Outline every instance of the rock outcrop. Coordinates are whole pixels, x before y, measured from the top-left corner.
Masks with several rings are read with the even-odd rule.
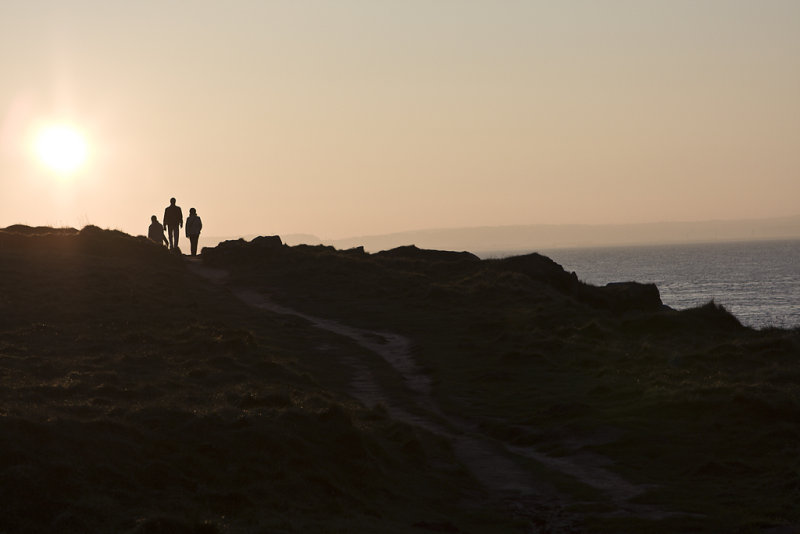
[[[401,258],[414,260],[431,261],[473,261],[477,262],[481,260],[475,255],[469,252],[459,252],[435,250],[421,249],[413,245],[407,245],[376,253],[375,256],[379,258]]]

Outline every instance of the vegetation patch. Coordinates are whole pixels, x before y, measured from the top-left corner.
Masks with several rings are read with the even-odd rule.
[[[552,481],[565,492],[575,491],[573,514],[588,531],[628,532],[653,531],[753,531],[800,526],[797,441],[800,416],[800,329],[752,331],[715,303],[680,312],[662,306],[656,286],[630,283],[591,287],[547,258],[536,254],[503,260],[480,260],[468,254],[441,253],[408,247],[376,254],[339,251],[329,247],[288,247],[275,243],[263,248],[239,240],[203,250],[206,263],[232,271],[236,284],[259,288],[284,304],[318,316],[335,318],[360,327],[396,331],[414,340],[414,358],[433,378],[435,399],[449,412],[469,419],[498,441],[530,453],[530,461],[555,468]],[[586,474],[599,466],[642,491],[620,502],[613,481],[604,486]],[[600,490],[593,505],[561,479],[565,473],[582,484],[594,482]]]
[[[246,307],[229,293],[189,273],[183,259],[142,238],[91,227],[78,231],[16,227],[0,231],[0,470],[1,532],[28,532],[410,532],[416,524],[448,524],[471,531],[490,532],[493,526],[514,524],[496,509],[464,504],[482,491],[460,466],[446,443],[429,433],[394,421],[383,411],[366,409],[332,386],[343,373],[337,360],[319,358],[320,346],[347,353],[363,351],[354,344],[312,328],[305,322]]]

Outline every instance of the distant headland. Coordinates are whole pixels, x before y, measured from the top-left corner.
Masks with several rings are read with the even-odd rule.
[[[386,250],[411,243],[423,248],[442,250],[468,250],[479,255],[499,251],[545,250],[549,249],[590,247],[696,243],[732,241],[751,241],[800,238],[800,215],[795,216],[763,219],[722,220],[606,225],[590,225],[576,224],[554,225],[546,224],[425,229],[385,234],[364,235],[338,239],[328,239],[306,234],[290,234],[281,236],[287,244],[331,245],[343,249],[362,246],[369,251]]]

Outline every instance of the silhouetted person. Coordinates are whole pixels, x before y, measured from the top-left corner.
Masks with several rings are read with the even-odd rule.
[[[148,238],[153,241],[159,244],[159,245],[163,244],[168,245],[168,241],[164,233],[164,228],[158,221],[156,215],[151,215],[151,223],[149,227],[148,234]]]
[[[191,255],[196,256],[198,242],[200,233],[202,229],[202,223],[201,218],[197,216],[195,208],[190,208],[190,213],[186,220],[186,235],[189,239],[191,244]]]
[[[166,229],[169,240],[169,246],[170,250],[178,248],[179,230],[183,225],[183,217],[181,208],[176,205],[176,200],[174,197],[170,199],[170,205],[165,210],[163,220],[163,224]]]

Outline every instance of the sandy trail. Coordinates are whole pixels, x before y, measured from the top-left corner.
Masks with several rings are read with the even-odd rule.
[[[409,339],[393,333],[373,331],[350,326],[328,319],[316,317],[272,302],[267,296],[252,289],[232,286],[227,283],[227,271],[206,267],[198,260],[191,260],[188,265],[193,272],[217,284],[224,284],[237,298],[254,307],[276,313],[300,317],[316,327],[350,339],[386,361],[402,378],[406,390],[403,394],[382,388],[367,363],[354,354],[342,357],[342,363],[351,369],[350,393],[368,408],[382,404],[392,418],[419,427],[450,440],[457,457],[494,498],[510,507],[520,516],[530,518],[533,524],[543,526],[547,532],[574,531],[572,522],[563,511],[564,506],[577,504],[573,500],[557,491],[552,485],[537,479],[525,465],[534,462],[572,478],[601,492],[616,510],[609,515],[620,516],[635,516],[655,520],[678,515],[649,505],[628,502],[650,488],[632,483],[607,468],[612,462],[599,455],[584,453],[570,456],[550,457],[531,447],[514,446],[482,434],[476,424],[442,411],[431,395],[432,381],[414,360]]]

